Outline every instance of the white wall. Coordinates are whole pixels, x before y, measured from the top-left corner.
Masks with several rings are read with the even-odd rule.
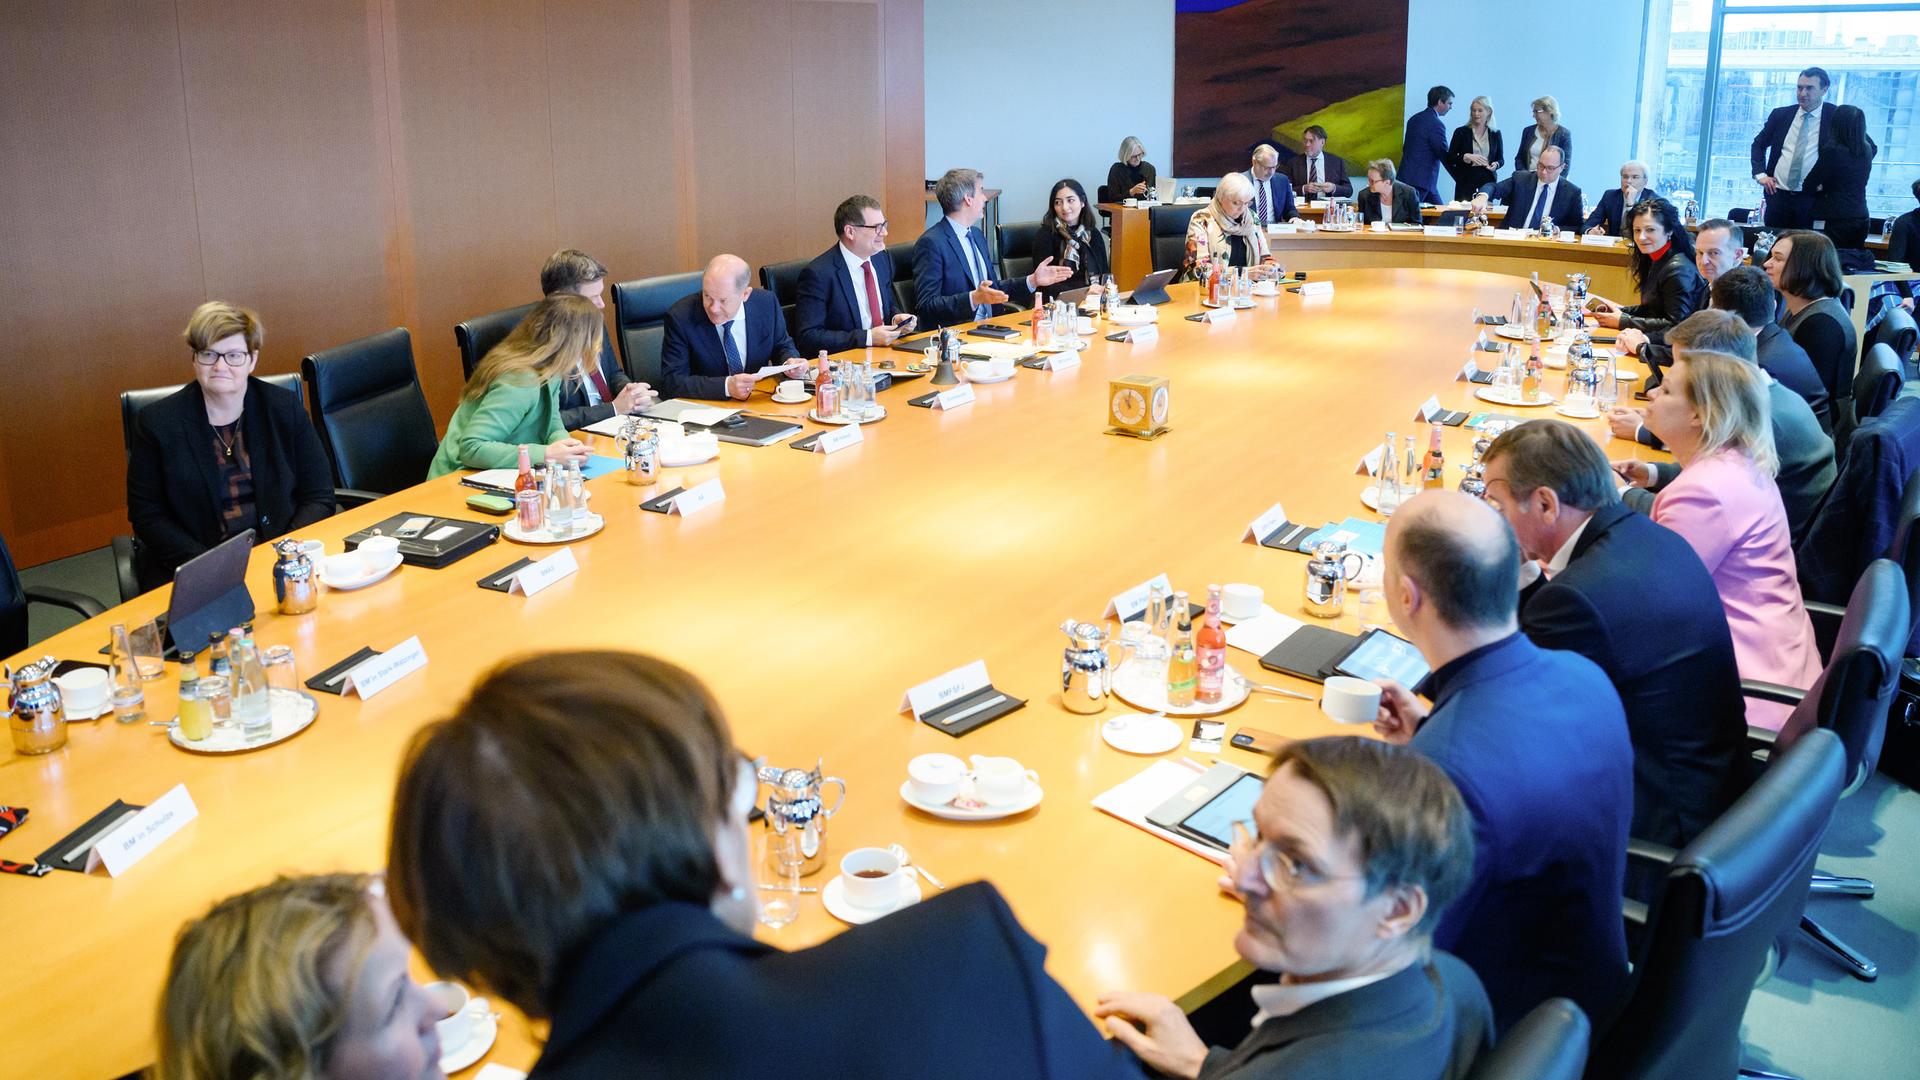
[[[999,214],[1003,222],[1036,220],[1044,213],[1051,184],[1064,177],[1077,178],[1093,198],[1125,136],[1136,135],[1146,144],[1149,160],[1164,171],[1171,161],[1173,49],[1173,0],[926,0],[924,20],[926,177],[936,178],[951,167],[982,169],[989,187],[1002,189]],[[1095,56],[1077,44],[1055,64],[1047,62],[1042,43],[1087,40],[1090,35],[1100,45]]]
[[[1481,93],[1491,97],[1509,161],[1501,176],[1508,175],[1521,131],[1531,122],[1530,102],[1549,93],[1560,103],[1561,119],[1573,137],[1573,162],[1569,177],[1595,203],[1602,191],[1618,184],[1618,166],[1632,156],[1632,137],[1644,8],[1643,0],[1533,0],[1521,6],[1506,0],[1410,0],[1405,117],[1424,107],[1427,89],[1444,84],[1456,93],[1455,107],[1443,120],[1449,131],[1466,121],[1468,102]],[[1526,28],[1550,28],[1545,37]]]

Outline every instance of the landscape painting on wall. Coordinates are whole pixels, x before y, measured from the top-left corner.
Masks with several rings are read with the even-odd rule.
[[[1316,123],[1329,132],[1327,151],[1343,158],[1356,176],[1370,158],[1399,158],[1405,119],[1403,114],[1408,0],[1176,0],[1175,41],[1174,142],[1171,168],[1160,175],[1201,178],[1247,169],[1250,148],[1266,140],[1280,149],[1283,160],[1300,149],[1300,132]]]

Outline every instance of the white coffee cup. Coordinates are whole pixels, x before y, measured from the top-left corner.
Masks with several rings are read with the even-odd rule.
[[[899,859],[889,849],[868,847],[851,851],[841,859],[841,878],[843,894],[850,905],[869,909],[886,909],[895,906],[901,898],[902,867]]]
[[[795,401],[803,399],[808,396],[804,382],[800,380],[785,380],[780,383],[775,396],[786,400]]]
[[[928,805],[944,805],[959,795],[962,780],[966,774],[966,763],[956,756],[942,753],[929,753],[912,758],[908,765],[908,788],[916,800]]]
[[[300,543],[299,547],[301,552],[311,560],[317,562],[325,556],[325,542],[321,540],[305,540]]]
[[[1027,793],[1030,784],[1038,784],[1037,773],[1022,766],[1020,762],[1013,758],[973,755],[971,760],[975,792],[979,799],[991,806],[1006,806],[1020,801]]]
[[[99,668],[87,667],[76,669],[55,677],[54,681],[60,692],[63,708],[69,714],[84,714],[97,712],[106,706],[111,691],[107,672]]]
[[[439,1044],[443,1055],[464,1046],[474,1035],[479,1024],[478,1011],[470,1008],[473,999],[465,987],[451,981],[441,981],[428,984],[423,988],[442,1011],[436,1026]]]
[[[1322,711],[1337,722],[1349,724],[1369,723],[1377,718],[1382,688],[1373,682],[1349,676],[1335,675],[1325,681],[1321,703]]]
[[[1222,615],[1235,621],[1252,619],[1260,615],[1265,591],[1259,586],[1245,583],[1230,583],[1222,586]]]
[[[965,368],[968,376],[975,379],[987,379],[992,377],[994,373],[994,363],[990,360],[971,360],[966,362]]]
[[[355,552],[360,558],[363,573],[371,573],[387,565],[398,550],[399,542],[396,538],[387,536],[371,536],[360,542]]]
[[[1011,358],[994,358],[989,361],[990,370],[993,377],[1005,377],[1014,374],[1015,361]]]

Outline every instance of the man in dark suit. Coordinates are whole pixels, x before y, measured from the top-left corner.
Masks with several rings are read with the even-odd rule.
[[[786,374],[798,375],[804,367],[787,332],[777,298],[771,292],[751,289],[748,264],[734,255],[722,254],[710,261],[703,274],[701,291],[674,303],[665,314],[662,356],[663,393],[666,397],[747,400],[761,371],[769,367],[782,368]]]
[[[1490,195],[1475,195],[1475,203],[1484,206],[1489,199],[1500,202],[1508,209],[1504,224],[1512,228],[1539,229],[1548,218],[1561,230],[1578,230],[1583,222],[1581,214],[1582,193],[1578,187],[1563,178],[1562,156],[1558,148],[1551,146],[1541,152],[1532,172],[1517,174],[1495,184]]]
[[[1371,740],[1327,736],[1284,746],[1251,812],[1259,840],[1238,829],[1222,886],[1242,900],[1246,913],[1234,947],[1256,969],[1281,976],[1252,985],[1253,1030],[1235,1047],[1208,1047],[1171,999],[1146,992],[1104,994],[1096,1009],[1114,1036],[1160,1075],[1218,1080],[1295,1080],[1336,1075],[1374,1080],[1427,1080],[1464,1075],[1491,1040],[1492,1015],[1479,979],[1455,957],[1431,950],[1431,932],[1450,902],[1466,886],[1473,859],[1472,822],[1452,782],[1420,754]]]
[[[1735,654],[1721,599],[1710,575],[1684,539],[1621,503],[1608,459],[1590,435],[1560,420],[1543,420],[1514,427],[1495,440],[1484,456],[1487,501],[1507,519],[1527,560],[1522,573],[1535,579],[1521,591],[1520,627],[1537,646],[1580,653],[1601,667],[1619,693],[1633,747],[1634,789],[1633,837],[1682,848],[1729,806],[1741,791],[1747,727]]]
[[[1655,197],[1648,185],[1648,177],[1645,164],[1631,159],[1620,166],[1621,186],[1603,192],[1598,204],[1582,223],[1588,234],[1630,237],[1631,231],[1625,225],[1625,212],[1644,199]]]
[[[1352,196],[1353,189],[1346,163],[1340,156],[1326,152],[1327,133],[1323,127],[1313,124],[1302,132],[1303,151],[1286,162],[1285,172],[1293,188],[1308,199],[1348,198]]]
[[[1771,228],[1811,228],[1813,224],[1813,193],[1802,189],[1803,181],[1818,160],[1821,132],[1831,120],[1835,105],[1823,101],[1831,80],[1823,68],[1811,67],[1800,72],[1796,84],[1796,104],[1773,109],[1749,148],[1754,179],[1763,188],[1766,205],[1764,224]]]
[[[567,379],[561,383],[561,421],[568,431],[578,430],[615,415],[626,415],[649,403],[655,396],[649,384],[632,382],[616,359],[611,335],[604,337],[596,368],[583,380]],[[561,249],[547,259],[540,274],[543,295],[571,292],[590,300],[596,308],[604,310],[606,266],[579,249]]]
[[[1044,259],[1025,279],[994,279],[985,238],[977,224],[984,214],[986,199],[982,186],[982,174],[972,169],[951,169],[936,182],[935,194],[945,216],[922,233],[915,245],[915,311],[924,330],[992,317],[994,305],[1005,303],[1011,298],[1022,303],[1032,300],[1034,290],[1055,284],[1071,276],[1072,269]]]
[[[1282,223],[1299,220],[1290,181],[1278,168],[1278,151],[1272,145],[1263,143],[1256,147],[1251,157],[1250,170],[1244,174],[1252,186],[1253,192],[1248,203],[1248,210],[1256,214],[1262,224]]]
[[[1427,93],[1427,108],[1408,119],[1403,140],[1403,151],[1398,170],[1400,180],[1413,187],[1423,201],[1437,204],[1442,198],[1438,189],[1439,172],[1447,151],[1447,135],[1441,118],[1449,112],[1453,102],[1453,92],[1445,86],[1434,86]]]
[[[885,250],[888,230],[881,205],[869,195],[852,195],[835,210],[834,222],[838,243],[810,262],[800,275],[794,312],[796,346],[803,356],[869,347],[887,347],[912,328],[914,316],[895,312],[892,292],[893,262]]]
[[[1384,575],[1388,611],[1434,669],[1418,689],[1430,706],[1396,683],[1385,682],[1376,729],[1390,741],[1409,744],[1437,763],[1457,785],[1474,819],[1475,861],[1469,890],[1443,916],[1433,942],[1469,963],[1486,987],[1501,1031],[1550,996],[1569,997],[1591,1016],[1605,1016],[1628,979],[1626,945],[1620,909],[1633,797],[1633,751],[1620,698],[1603,670],[1582,655],[1540,648],[1520,632],[1517,619],[1519,550],[1509,526],[1484,501],[1457,492],[1433,490],[1402,504],[1387,526]]]

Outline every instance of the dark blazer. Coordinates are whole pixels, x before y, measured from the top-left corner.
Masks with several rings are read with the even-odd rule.
[[[1582,227],[1587,231],[1599,226],[1605,236],[1628,236],[1624,228],[1623,217],[1626,209],[1622,190],[1614,186],[1603,193],[1598,204],[1585,220]],[[1635,204],[1657,196],[1651,188],[1643,188]]]
[[[1837,298],[1824,298],[1783,319],[1782,324],[1794,341],[1804,349],[1828,394],[1835,430],[1849,429],[1852,405],[1853,380],[1856,373],[1860,350],[1857,335],[1849,313]]]
[[[1851,153],[1838,145],[1829,143],[1820,148],[1818,159],[1803,181],[1803,190],[1813,193],[1813,219],[1825,222],[1825,230],[1839,247],[1858,248],[1864,245],[1869,217],[1866,192],[1875,153],[1871,143],[1864,154]]]
[[[1473,152],[1471,124],[1464,124],[1453,131],[1445,159],[1445,166],[1456,182],[1455,199],[1468,201],[1474,194],[1496,182],[1498,169],[1504,165],[1504,149],[1502,135],[1498,129],[1489,128],[1489,166],[1484,167],[1467,164],[1464,160],[1465,155]]]
[[[1620,907],[1633,798],[1633,750],[1619,696],[1600,667],[1575,653],[1543,650],[1519,632],[1444,664],[1421,685],[1434,707],[1411,742],[1453,778],[1472,816],[1476,846],[1474,870],[1468,890],[1443,913],[1433,941],[1471,965],[1488,992],[1501,1031],[1536,1005],[1553,996],[1568,996],[1590,1015],[1607,1015],[1627,978],[1626,945]]]
[[[1452,955],[1436,950],[1426,964],[1414,964],[1386,979],[1315,1002],[1288,1016],[1268,1018],[1235,1048],[1212,1047],[1200,1069],[1200,1080],[1450,1080],[1466,1076],[1475,1059],[1492,1048],[1493,1022],[1486,994],[1472,970]]]
[[[1889,239],[1887,261],[1906,263],[1911,267],[1916,263],[1920,263],[1920,210],[1913,210],[1899,216],[1894,222]]]
[[[1832,434],[1831,406],[1825,388],[1806,351],[1777,323],[1767,323],[1759,330],[1756,343],[1758,366],[1805,401],[1822,432]],[[1664,368],[1672,363],[1672,348],[1664,343],[1664,330],[1648,332],[1649,340],[1639,351],[1639,358],[1651,367]]]
[[[1123,162],[1116,161],[1111,165],[1106,184],[1108,201],[1121,201],[1132,196],[1131,189],[1136,183],[1143,183],[1147,186],[1143,195],[1153,194],[1157,178],[1156,169],[1150,162],[1143,160],[1138,167],[1132,167]]]
[[[1292,185],[1284,171],[1277,170],[1263,182],[1254,178],[1250,171],[1242,173],[1255,190],[1248,203],[1249,211],[1256,211],[1259,205],[1259,189],[1265,186],[1268,212],[1263,224],[1284,223],[1297,215]]]
[[[1623,306],[1620,327],[1649,332],[1656,329],[1663,332],[1699,309],[1708,306],[1710,290],[1699,274],[1693,261],[1678,244],[1672,244],[1666,255],[1652,264],[1645,279],[1639,283],[1640,303]]]
[[[660,395],[665,398],[727,399],[725,383],[729,372],[717,327],[708,318],[702,306],[702,294],[697,292],[674,303],[665,314]],[[786,329],[778,299],[770,290],[752,289],[743,303],[738,317],[746,319],[746,349],[743,372],[751,373],[799,355]]]
[[[853,280],[838,243],[808,263],[799,276],[794,314],[795,344],[801,356],[812,357],[823,351],[831,353],[866,347],[868,327],[861,325],[858,293],[865,290],[865,282]],[[880,300],[882,322],[889,322],[895,313],[892,283],[894,275],[892,257],[884,250],[870,259]]]
[[[1339,156],[1322,150],[1323,174],[1320,179],[1335,185],[1332,196],[1338,198],[1350,197],[1354,192],[1346,162]],[[1308,156],[1300,152],[1288,160],[1282,169],[1294,190],[1301,192],[1303,197],[1326,197],[1322,196],[1307,196],[1303,188],[1307,182]]]
[[[1410,185],[1396,180],[1393,184],[1392,222],[1418,224],[1422,221],[1420,206],[1421,196]],[[1356,197],[1355,204],[1359,209],[1362,223],[1369,223],[1382,219],[1381,197],[1369,187]]]
[[[1062,293],[1088,287],[1088,274],[1104,275],[1112,272],[1104,235],[1098,227],[1088,229],[1088,237],[1079,246],[1080,263],[1071,277],[1038,291],[1049,299]],[[1064,257],[1068,244],[1058,233],[1050,229],[1043,228],[1035,233],[1031,255],[1035,265],[1051,257],[1057,265],[1068,265]]]
[[[1784,150],[1784,141],[1799,106],[1795,104],[1780,107],[1771,111],[1761,130],[1750,145],[1751,174],[1764,174],[1772,176]],[[1823,102],[1820,112],[1822,133],[1829,130],[1835,106],[1832,102]],[[1822,147],[1820,153],[1824,156],[1826,148]],[[1802,191],[1807,187],[1803,178]]]
[[[1447,153],[1447,134],[1441,119],[1431,106],[1409,117],[1405,128],[1402,157],[1398,166],[1398,180],[1414,188],[1424,201],[1441,202],[1438,186],[1439,168]]]
[[[1844,605],[1869,562],[1888,555],[1899,520],[1899,509],[1908,478],[1920,462],[1920,397],[1898,397],[1883,413],[1862,422],[1852,435],[1844,461],[1844,467],[1795,552],[1798,575],[1805,599]],[[1908,656],[1918,651],[1910,641]]]
[[[631,382],[615,356],[611,336],[603,338],[598,367],[610,390],[607,399],[596,405],[589,406],[584,381],[572,379],[563,380],[560,385],[561,421],[568,431],[574,431],[613,416],[612,398]]]
[[[786,953],[727,928],[703,906],[672,901],[617,917],[558,974],[551,1000],[552,1031],[530,1076],[539,1080],[615,1077],[729,1078],[778,1076],[792,1080],[858,1077],[976,1078],[989,1077],[1075,1078],[1140,1075],[1130,1054],[1105,1040],[1043,967],[1045,949],[1024,930],[992,886],[978,883],[957,887],[811,948]]]
[[[1518,173],[1494,185],[1489,198],[1504,205],[1508,211],[1503,225],[1514,228],[1525,227],[1525,219],[1531,211],[1538,185],[1538,178],[1531,171]],[[1566,179],[1563,173],[1553,192],[1552,205],[1544,211],[1543,217],[1550,217],[1561,230],[1578,230],[1583,220],[1581,213],[1582,192],[1579,188]]]
[[[942,218],[927,227],[915,242],[915,312],[919,318],[919,329],[926,330],[974,321],[974,310],[967,297],[979,284],[970,270],[967,258],[946,219]],[[1024,278],[993,280],[993,286],[1008,295],[1010,301],[1023,304],[1032,300],[1032,292]],[[983,233],[976,224],[967,230],[967,236],[990,275],[996,265],[990,257]]]
[[[1684,846],[1731,804],[1742,789],[1746,723],[1735,653],[1722,602],[1710,575],[1684,538],[1617,501],[1595,511],[1575,545],[1570,562],[1561,572],[1530,587],[1522,597],[1521,628],[1537,646],[1579,653],[1601,667],[1621,698],[1633,751],[1634,791],[1632,836],[1677,848]]]
[[[128,517],[140,546],[142,583],[168,582],[178,566],[228,538],[219,514],[219,477],[202,389],[191,381],[179,391],[141,410],[136,421],[127,472]],[[254,490],[256,542],[268,541],[331,516],[335,511],[331,466],[298,395],[249,377],[240,431],[249,457]]]
[[[1535,164],[1530,151],[1537,130],[1538,124],[1529,124],[1523,129],[1520,141],[1516,145],[1514,160],[1514,176],[1530,173]],[[1562,153],[1562,180],[1569,176],[1572,167],[1571,152],[1572,139],[1569,129],[1560,124],[1548,141],[1549,146],[1558,147]]]

